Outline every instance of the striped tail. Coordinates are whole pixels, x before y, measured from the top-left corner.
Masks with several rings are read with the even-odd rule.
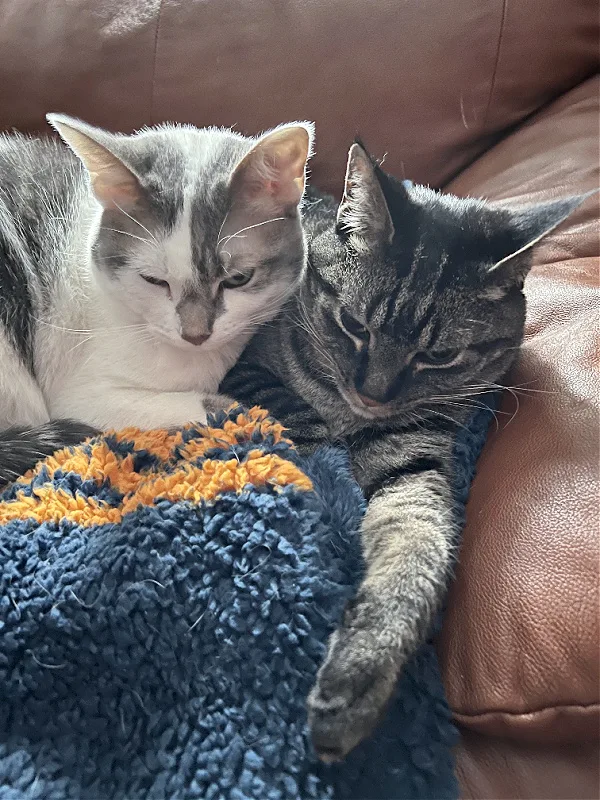
[[[0,432],[0,488],[16,480],[23,474],[34,467],[38,462],[62,448],[79,444],[90,436],[96,435],[100,432],[87,425],[71,420],[56,420],[34,428],[14,427]]]

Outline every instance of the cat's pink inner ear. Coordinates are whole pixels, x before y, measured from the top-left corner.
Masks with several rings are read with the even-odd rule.
[[[144,191],[137,178],[125,164],[109,150],[75,125],[66,123],[60,117],[52,116],[52,123],[63,139],[81,160],[89,175],[93,191],[97,199],[104,208],[132,208],[141,202],[144,196]]]
[[[234,199],[259,206],[265,206],[286,211],[298,205],[304,193],[306,177],[306,165],[311,149],[311,132],[307,125],[288,125],[267,134],[260,139],[237,167],[233,174],[231,184]]]
[[[98,164],[96,171],[89,170],[90,177],[94,194],[104,208],[132,208],[140,204],[144,196],[144,192],[137,179],[124,165],[107,164]]]

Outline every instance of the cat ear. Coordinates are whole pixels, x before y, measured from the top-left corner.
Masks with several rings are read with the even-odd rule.
[[[306,164],[311,154],[314,135],[314,126],[308,121],[283,125],[262,136],[233,172],[230,185],[233,204],[239,202],[259,213],[268,213],[295,214],[304,193],[306,181]]]
[[[145,193],[137,177],[110,148],[111,134],[66,115],[58,114],[48,114],[46,118],[65,142],[81,160],[89,174],[94,194],[101,205],[105,208],[133,208],[145,197]]]
[[[364,240],[370,245],[378,243],[390,243],[394,235],[394,227],[385,197],[372,160],[361,144],[356,141],[349,150],[343,196],[337,212],[337,227],[347,233],[354,234]]]
[[[539,204],[532,207],[511,213],[511,218],[514,241],[517,246],[514,250],[495,263],[489,270],[490,274],[505,283],[522,283],[531,266],[531,259],[526,256],[545,236],[551,232],[588,198],[599,191],[593,190],[585,194],[574,196],[543,204]]]

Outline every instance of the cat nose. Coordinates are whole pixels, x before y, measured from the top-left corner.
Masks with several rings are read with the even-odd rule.
[[[357,392],[357,395],[359,399],[365,406],[370,408],[377,407],[384,405],[383,403],[379,401]]]
[[[211,333],[198,335],[196,334],[187,334],[182,331],[181,337],[186,341],[194,345],[198,346],[202,344],[210,338]]]
[[[188,288],[183,291],[182,297],[176,307],[179,318],[180,334],[182,339],[196,346],[202,345],[212,335],[215,316],[215,310],[208,299],[204,297],[194,288]]]

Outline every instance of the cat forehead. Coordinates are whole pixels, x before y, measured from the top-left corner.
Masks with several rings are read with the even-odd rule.
[[[148,181],[175,180],[181,185],[214,183],[230,175],[237,164],[252,147],[253,141],[231,131],[217,128],[198,129],[191,126],[165,124],[156,128],[142,130],[133,136],[122,139],[117,146],[141,177]]]
[[[202,277],[206,278],[219,271],[220,265],[216,252],[218,232],[227,210],[229,180],[233,170],[252,146],[252,141],[230,131],[218,129],[197,129],[191,126],[166,125],[143,131],[128,139],[122,154],[151,191],[156,222],[161,230],[167,268],[171,279],[184,283]]]
[[[486,283],[487,269],[513,247],[514,231],[478,202],[470,202],[438,195],[444,199],[441,207],[434,203],[413,220],[414,224],[403,229],[399,224],[396,240],[378,249],[356,247],[351,236],[346,246],[345,258],[338,260],[331,273],[339,286],[352,291],[360,274],[362,286],[393,289],[398,284],[411,285],[414,292],[435,283],[438,292],[455,289],[475,288]]]
[[[393,241],[374,246],[353,233],[347,236],[332,225],[327,232],[315,238],[311,247],[316,267],[330,283],[341,288],[354,283],[358,274],[362,273],[373,283],[389,283],[407,276],[412,269],[419,266],[424,280],[428,278],[432,267],[444,262],[447,272],[456,269],[460,272],[466,261],[480,263],[493,257],[492,235],[498,232],[500,221],[482,200],[442,194],[423,186],[416,186],[411,191],[411,204],[407,211],[406,201],[401,207],[390,206],[396,234]]]
[[[219,253],[218,235],[226,212],[225,205],[217,202],[208,203],[202,197],[194,196],[185,199],[174,223],[163,239],[163,244],[166,266],[171,280],[181,283],[197,283],[222,277],[224,270]]]
[[[404,339],[413,328],[421,332],[432,323],[439,319],[453,320],[461,310],[475,313],[484,288],[477,265],[469,264],[460,256],[464,254],[460,249],[452,255],[445,247],[423,241],[409,251],[398,254],[362,254],[337,265],[332,283],[339,303],[362,320],[376,328],[387,329],[393,335],[400,332]]]
[[[224,204],[230,179],[235,168],[253,146],[253,141],[231,131],[218,129],[197,129],[192,126],[178,126],[166,124],[157,128],[143,130],[133,136],[117,139],[114,145],[115,153],[132,168],[149,192],[159,222],[168,230],[176,227],[185,205],[193,204],[191,215],[197,222],[204,209],[208,213],[208,217],[212,219],[212,212]]]

